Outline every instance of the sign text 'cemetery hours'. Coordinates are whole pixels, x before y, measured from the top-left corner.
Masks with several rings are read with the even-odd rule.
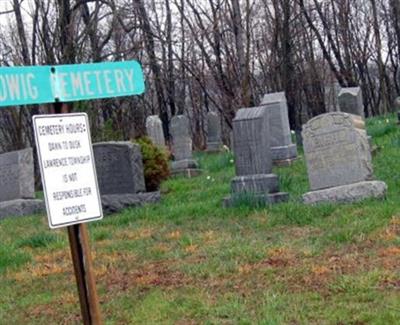
[[[101,201],[98,188],[87,116],[84,112],[79,114],[53,115],[39,115],[34,117],[34,127],[42,176],[50,227],[55,228],[95,220],[102,219]]]

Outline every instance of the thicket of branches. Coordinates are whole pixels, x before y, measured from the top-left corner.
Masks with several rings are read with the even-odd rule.
[[[0,62],[1,66],[92,62],[137,59],[144,67],[147,88],[144,96],[77,103],[76,108],[90,112],[94,135],[98,139],[116,136],[126,139],[141,135],[144,131],[145,117],[151,114],[159,114],[163,122],[165,131],[168,137],[168,123],[173,115],[184,113],[190,117],[195,147],[200,148],[205,144],[205,119],[207,111],[214,110],[220,113],[226,139],[237,108],[257,105],[265,92],[286,91],[291,127],[297,130],[310,117],[332,109],[325,101],[327,89],[338,83],[343,86],[362,86],[366,116],[386,113],[392,110],[393,99],[400,93],[399,68],[400,42],[400,2],[396,0],[128,0],[10,0],[10,8],[1,13]],[[18,149],[32,143],[30,120],[33,113],[49,108],[45,106],[12,108],[1,111],[2,150]]]

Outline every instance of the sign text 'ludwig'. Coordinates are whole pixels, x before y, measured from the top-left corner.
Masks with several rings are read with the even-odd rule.
[[[58,102],[65,102],[94,99],[136,95],[144,93],[144,82],[142,69],[140,65],[137,61],[125,61],[123,62],[115,62],[80,64],[69,65],[47,66],[9,67],[0,68],[0,107],[5,106],[12,106],[30,104],[37,104]]]

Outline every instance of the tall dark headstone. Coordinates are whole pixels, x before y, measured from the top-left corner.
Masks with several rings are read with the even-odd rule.
[[[272,160],[270,146],[270,138],[269,133],[270,129],[268,115],[268,111],[263,107],[255,107],[251,108],[243,108],[238,111],[233,122],[233,136],[235,159],[235,167],[237,176],[232,179],[231,186],[231,191],[232,195],[224,200],[224,206],[230,206],[241,200],[243,196],[248,196],[257,204],[269,204],[284,201],[288,199],[288,193],[279,193],[278,177],[272,173]]]
[[[223,145],[221,135],[221,129],[220,118],[218,114],[214,112],[208,112],[207,115],[207,152],[217,152],[221,151]]]

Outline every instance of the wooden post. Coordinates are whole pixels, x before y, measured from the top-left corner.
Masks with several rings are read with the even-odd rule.
[[[71,253],[73,264],[78,290],[82,316],[84,325],[101,325],[103,324],[100,311],[95,278],[93,267],[92,258],[89,243],[89,239],[86,224],[82,223],[82,224],[73,225],[67,227]],[[69,108],[67,104],[63,103],[56,103],[55,110],[56,112],[65,113],[69,113]]]
[[[76,225],[68,226],[68,234],[75,275],[78,289],[83,322],[86,325],[101,325],[102,323],[95,281],[95,276],[93,272],[92,259],[89,245],[88,234],[86,224],[80,224]]]

